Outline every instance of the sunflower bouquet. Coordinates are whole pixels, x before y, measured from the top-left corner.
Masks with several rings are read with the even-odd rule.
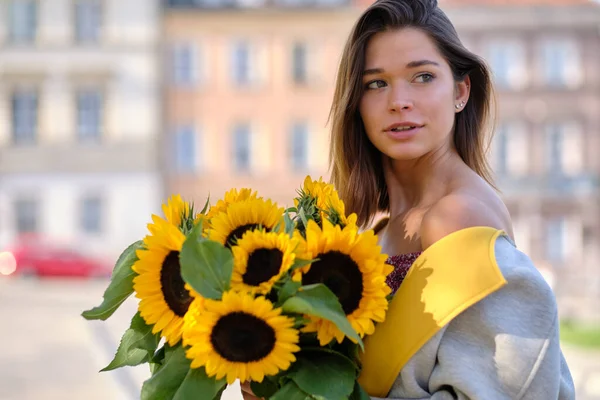
[[[333,186],[307,177],[291,208],[286,210],[250,189],[231,190],[211,208],[208,203],[198,212],[179,196],[172,196],[163,207],[164,217],[153,215],[146,237],[128,247],[118,259],[100,305],[83,313],[84,318],[106,320],[133,292],[139,300],[138,310],[123,336],[113,361],[102,371],[148,363],[151,375],[141,388],[141,400],[220,399],[225,387],[236,380],[249,381],[256,395],[270,400],[311,399],[370,399],[357,382],[360,365],[359,357],[363,336],[373,333],[376,323],[384,320],[388,304],[386,277],[391,271],[372,231],[359,232],[355,215],[346,215],[344,206]]]

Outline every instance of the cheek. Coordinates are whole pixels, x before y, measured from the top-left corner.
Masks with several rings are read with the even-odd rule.
[[[363,96],[359,104],[359,112],[366,130],[369,132],[372,128],[373,125],[379,118],[377,114],[379,106],[375,103],[375,99]]]
[[[454,100],[454,93],[444,90],[434,96],[430,96],[430,105],[429,109],[435,112],[433,118],[435,119],[436,125],[446,133],[451,129],[454,122],[455,115]]]
[[[372,120],[373,118],[371,110],[370,112],[368,101],[365,101],[364,97],[362,98],[360,102],[359,107],[359,113],[361,117],[364,127],[367,132],[368,133],[370,129],[369,127]]]

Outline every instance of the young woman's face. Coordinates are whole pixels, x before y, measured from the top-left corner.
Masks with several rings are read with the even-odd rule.
[[[366,48],[365,70],[363,75],[364,93],[361,99],[359,110],[369,139],[380,152],[395,160],[413,160],[434,151],[451,148],[455,113],[461,111],[465,104],[458,109],[455,106],[465,102],[468,95],[468,80],[457,84],[454,79],[450,67],[427,34],[415,28],[405,28],[400,30],[381,32],[372,37]]]

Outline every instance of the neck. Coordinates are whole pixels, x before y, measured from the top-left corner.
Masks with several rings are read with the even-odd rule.
[[[388,190],[390,205],[390,219],[394,218],[404,214],[411,209],[431,205],[448,193],[451,182],[457,171],[464,163],[458,154],[454,149],[440,149],[413,160],[393,160],[384,156],[383,163],[384,174]]]

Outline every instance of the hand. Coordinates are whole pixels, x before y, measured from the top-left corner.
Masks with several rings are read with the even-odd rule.
[[[254,395],[250,386],[250,382],[245,382],[240,384],[242,395],[244,399],[245,400],[262,400]]]

